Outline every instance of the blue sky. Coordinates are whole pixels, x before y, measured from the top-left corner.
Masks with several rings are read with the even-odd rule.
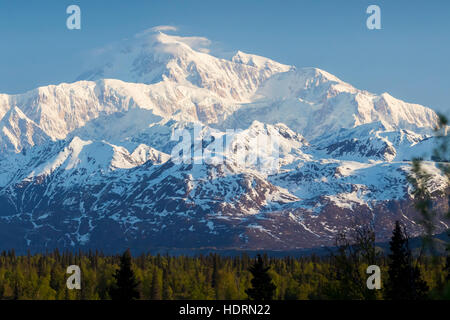
[[[226,50],[237,50],[266,56],[286,64],[319,67],[362,89],[377,93],[388,92],[397,98],[426,105],[441,111],[450,111],[450,1],[445,0],[423,1],[407,0],[384,1],[370,0],[291,0],[238,0],[162,0],[154,1],[58,0],[50,1],[0,0],[0,93],[19,93],[42,85],[72,82],[83,70],[83,66],[93,50],[158,25],[172,25],[178,27],[179,34],[207,37]],[[66,8],[72,4],[80,5],[82,12],[82,29],[69,31],[66,27]],[[371,4],[380,5],[382,17],[382,30],[367,30],[366,25],[366,8]]]

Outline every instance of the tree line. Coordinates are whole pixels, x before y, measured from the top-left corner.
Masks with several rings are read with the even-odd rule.
[[[128,250],[122,255],[105,255],[98,251],[79,252],[75,253],[54,251],[43,254],[16,256],[13,250],[0,253],[0,299],[76,300],[115,299],[121,300],[144,299],[160,300],[185,299],[244,299],[311,300],[344,299],[361,300],[384,299],[450,299],[450,262],[448,257],[413,256],[409,247],[408,238],[401,224],[397,222],[390,244],[390,252],[387,256],[375,245],[373,231],[369,228],[359,228],[350,235],[342,234],[336,239],[337,249],[325,256],[289,257],[277,258],[264,255],[253,258],[244,253],[240,256],[226,257],[215,254],[201,255],[194,257],[144,254],[133,257]],[[366,270],[369,265],[378,265],[381,270],[382,290],[369,290],[366,284],[367,275]],[[67,278],[66,269],[69,265],[78,265],[81,270],[81,290],[69,290],[66,285]]]

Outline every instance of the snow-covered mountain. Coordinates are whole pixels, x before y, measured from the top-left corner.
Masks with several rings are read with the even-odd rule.
[[[358,126],[375,122],[380,122],[390,130],[399,130],[403,129],[430,132],[429,129],[435,126],[437,120],[436,115],[431,109],[415,104],[406,103],[394,98],[388,94],[377,95],[357,89],[326,72],[315,68],[302,68],[304,69],[293,70],[275,75],[265,82],[254,95],[253,102],[246,105],[238,110],[226,120],[225,126],[234,125],[245,127],[255,119],[263,122],[272,123],[282,122],[310,139],[345,128],[350,129]]]
[[[360,90],[320,69],[288,66],[260,56],[238,52],[228,60],[208,53],[209,39],[169,35],[155,28],[104,49],[98,60],[73,83],[46,86],[18,95],[0,95],[0,239],[4,247],[41,249],[47,247],[96,247],[115,252],[127,247],[146,249],[153,247],[201,248],[199,247],[290,249],[330,244],[336,232],[360,223],[372,223],[382,240],[389,235],[394,219],[402,220],[413,233],[420,232],[406,179],[412,157],[421,156],[429,160],[433,146],[433,129],[437,123],[437,115],[430,108],[401,101],[386,93],[379,95]],[[433,161],[425,165],[434,175],[431,188],[439,195],[445,182]],[[447,228],[448,221],[439,216],[440,230]]]

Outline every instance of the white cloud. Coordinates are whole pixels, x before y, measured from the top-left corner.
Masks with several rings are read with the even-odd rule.
[[[188,37],[176,36],[172,36],[173,39],[177,41],[185,43],[187,45],[193,49],[201,52],[208,53],[209,53],[210,49],[209,48],[211,44],[210,40],[204,37]]]
[[[166,25],[159,25],[161,26],[156,26],[150,29],[150,30],[154,32],[165,31],[178,31],[178,28],[174,26]]]
[[[145,30],[136,34],[134,37],[137,38],[141,38],[146,36],[150,34],[154,34],[160,32],[174,32],[178,31],[178,28],[174,26],[166,25],[159,25],[161,26],[156,26]]]
[[[173,40],[184,43],[193,49],[202,52],[206,53],[210,53],[210,47],[212,43],[209,39],[203,37],[191,36],[193,37],[186,36],[182,36],[171,34],[170,36]],[[177,27],[168,25],[159,25],[161,26],[156,26],[143,31],[135,35],[135,38],[144,38],[152,34],[163,32],[175,32],[179,30]]]
[[[136,34],[130,38],[123,39],[90,51],[89,58],[87,58],[85,64],[81,69],[88,70],[98,69],[99,66],[112,65],[119,59],[129,59],[124,56],[130,54],[134,54],[144,48],[149,48],[149,50],[161,50],[166,53],[178,49],[170,42],[182,42],[194,50],[222,58],[226,59],[230,59],[234,52],[229,52],[223,49],[220,43],[214,42],[205,37],[197,36],[183,36],[179,35],[177,27],[168,25],[160,25],[145,30]],[[166,45],[153,47],[154,44],[159,42],[159,37],[163,37]]]

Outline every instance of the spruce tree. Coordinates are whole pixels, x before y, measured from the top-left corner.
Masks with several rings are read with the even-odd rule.
[[[113,300],[124,300],[128,301],[130,300],[139,299],[140,297],[139,291],[136,289],[139,284],[131,267],[131,254],[129,248],[122,256],[120,262],[120,268],[116,272],[114,276],[116,283],[110,290],[110,295]]]
[[[245,291],[248,296],[250,300],[272,300],[273,298],[276,287],[272,282],[271,277],[268,272],[271,267],[266,267],[260,255],[258,255],[255,264],[249,268],[249,270],[253,276],[253,278],[251,281],[252,287]]]
[[[412,255],[409,247],[408,240],[405,232],[400,225],[399,221],[396,221],[395,227],[393,233],[390,243],[390,250],[391,252],[388,257],[389,259],[388,281],[385,288],[385,298],[389,300],[417,300],[426,298],[428,290],[428,286],[421,276],[420,269],[416,266],[412,266]]]
[[[446,263],[444,268],[445,276],[445,281],[449,283],[450,285],[450,256],[447,256],[446,259]]]
[[[163,271],[163,283],[162,296],[163,300],[172,300],[173,298],[173,291],[170,285],[169,280],[169,273],[167,270],[167,268],[166,267]]]
[[[212,288],[216,288],[218,280],[219,275],[218,274],[218,265],[217,267],[218,262],[217,261],[218,259],[216,254],[214,254],[213,259],[213,269],[211,279],[211,284]]]
[[[154,300],[160,300],[162,299],[161,288],[160,283],[158,277],[158,273],[157,268],[155,268],[152,278],[152,290],[151,299]]]
[[[50,274],[50,287],[57,292],[59,291],[62,285],[61,284],[60,278],[61,278],[56,269],[56,263],[52,268]]]

